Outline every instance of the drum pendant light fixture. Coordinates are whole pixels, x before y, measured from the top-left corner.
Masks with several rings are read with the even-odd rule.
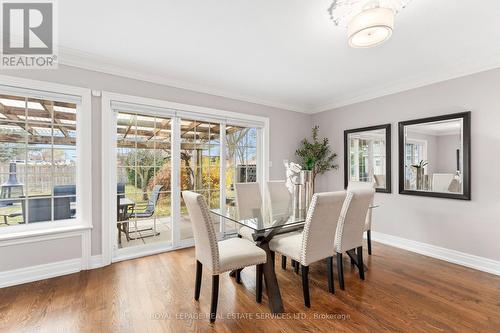
[[[348,42],[351,47],[356,48],[367,48],[377,46],[388,40],[392,35],[394,27],[395,15],[407,5],[412,0],[334,0],[328,10],[331,19],[337,26],[341,25],[347,27]]]

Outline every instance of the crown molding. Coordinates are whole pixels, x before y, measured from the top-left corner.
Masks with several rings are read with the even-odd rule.
[[[379,87],[363,90],[356,94],[347,94],[338,97],[327,103],[315,106],[301,105],[296,105],[260,99],[231,92],[204,86],[174,80],[163,75],[145,72],[135,69],[133,65],[116,63],[116,61],[81,51],[59,46],[59,63],[65,65],[108,74],[177,88],[241,101],[290,111],[308,114],[314,114],[366,101],[385,96],[402,92],[485,71],[500,68],[500,50],[488,55],[484,55],[482,59],[476,60],[468,60],[449,65],[447,69],[438,73],[431,71],[423,73],[407,78],[391,82]]]
[[[118,76],[172,87],[231,99],[281,109],[296,112],[305,113],[309,113],[307,107],[303,105],[296,105],[266,100],[254,97],[242,95],[237,93],[222,90],[200,85],[174,80],[163,75],[145,72],[134,68],[134,64],[121,64],[112,59],[103,57],[77,50],[59,46],[59,64]]]
[[[342,107],[370,100],[377,98],[410,90],[454,79],[498,68],[500,68],[500,50],[491,54],[485,55],[482,60],[470,60],[455,63],[454,65],[448,66],[448,70],[438,73],[430,71],[404,79],[392,82],[380,87],[364,90],[355,95],[345,95],[335,99],[330,102],[317,107],[310,108],[309,113],[313,114],[331,110]]]

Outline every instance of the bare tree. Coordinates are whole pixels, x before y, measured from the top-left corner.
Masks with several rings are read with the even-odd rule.
[[[245,160],[245,148],[240,144],[242,140],[244,140],[248,133],[250,129],[248,128],[243,128],[243,129],[230,133],[226,135],[227,150],[228,160],[232,160],[236,154],[241,162]]]

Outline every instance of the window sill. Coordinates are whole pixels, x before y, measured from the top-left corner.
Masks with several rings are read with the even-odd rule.
[[[75,232],[77,233],[86,230],[91,230],[92,226],[85,225],[79,224],[75,224],[68,226],[56,226],[33,230],[26,230],[0,233],[0,247],[3,241],[23,240],[31,238],[36,238],[42,236],[52,235],[65,234]]]

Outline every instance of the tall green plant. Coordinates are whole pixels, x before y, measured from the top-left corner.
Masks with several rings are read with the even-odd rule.
[[[313,183],[317,175],[322,174],[328,170],[337,169],[338,166],[335,161],[337,154],[331,151],[328,138],[319,139],[319,126],[315,126],[312,130],[312,141],[310,141],[306,138],[302,140],[300,146],[296,151],[296,155],[299,159],[303,169],[312,171],[313,179]]]

